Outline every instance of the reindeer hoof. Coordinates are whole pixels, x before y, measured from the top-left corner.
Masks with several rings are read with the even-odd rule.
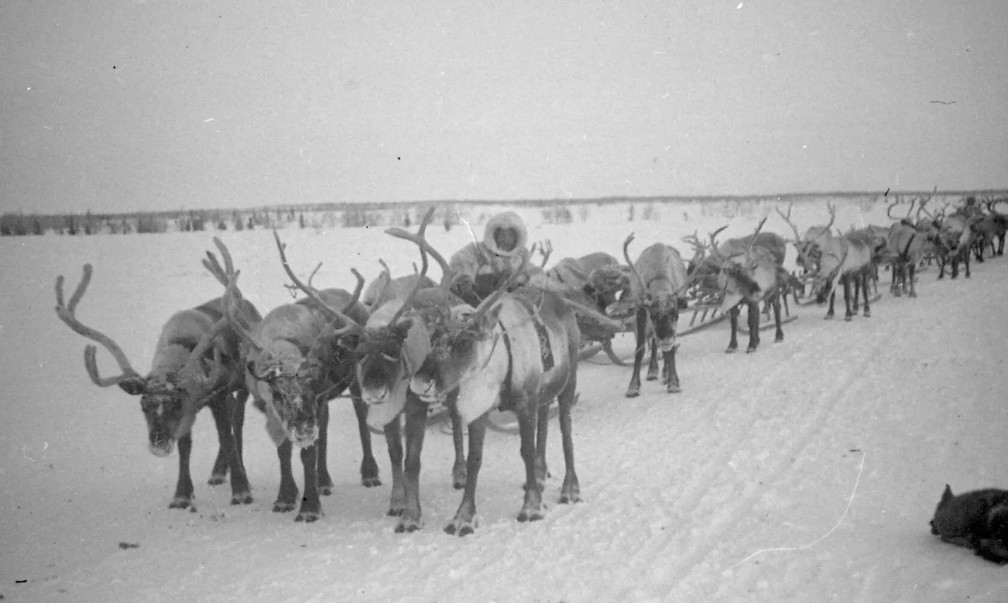
[[[681,393],[682,391],[681,387],[677,384],[669,384],[667,388],[667,393]]]
[[[461,537],[474,533],[475,524],[474,520],[455,519],[444,528],[444,532],[451,535],[457,535]]]
[[[422,529],[424,523],[418,518],[413,518],[405,519],[405,518],[398,522],[395,528],[395,533],[411,533]]]
[[[870,311],[866,310],[863,313],[863,317],[868,318],[872,317]]]
[[[253,502],[253,498],[250,492],[246,491],[245,492],[233,493],[230,501],[230,505],[249,504]]]
[[[283,513],[293,511],[295,507],[295,503],[287,501],[278,500],[273,503],[272,512],[277,513]]]
[[[851,321],[853,316],[852,315],[848,315],[846,316],[845,316],[844,320],[848,322]]]
[[[376,476],[374,477],[362,477],[361,484],[365,487],[369,488],[383,485],[379,478]]]
[[[753,352],[757,351],[758,347],[756,346],[751,346],[747,348],[747,353],[753,353]]]
[[[180,496],[176,496],[173,500],[169,505],[169,509],[188,509],[191,505],[193,509],[195,509],[192,498],[188,497]]]
[[[729,346],[725,351],[726,355],[727,354],[735,353],[737,351],[737,347],[735,347]]]
[[[545,517],[541,510],[529,510],[523,509],[519,514],[517,518],[518,522],[529,522],[542,520]]]
[[[457,466],[452,470],[453,488],[456,489],[460,489],[464,488],[467,480],[467,471],[466,467],[463,463],[461,466]]]
[[[630,398],[636,397],[640,395],[640,391],[639,387],[630,387],[626,392],[625,397]]]
[[[316,521],[321,518],[322,513],[319,511],[300,511],[296,517],[294,522],[300,522],[311,523]]]
[[[219,485],[224,484],[227,480],[226,473],[215,473],[210,476],[207,482],[210,485]]]
[[[333,491],[333,485],[319,485],[318,488],[320,494],[326,496],[330,496]]]

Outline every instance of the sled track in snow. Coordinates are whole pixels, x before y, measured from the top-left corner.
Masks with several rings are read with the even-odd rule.
[[[660,508],[661,501],[654,501],[657,512],[674,520],[668,531],[660,531],[638,545],[625,567],[647,566],[656,559],[668,559],[668,565],[644,578],[647,591],[641,593],[641,576],[623,575],[612,581],[614,588],[601,598],[608,600],[622,600],[648,594],[675,597],[676,592],[683,596],[695,591],[690,579],[693,568],[709,562],[717,563],[726,569],[741,559],[718,559],[718,544],[730,538],[737,524],[750,517],[764,490],[771,488],[823,429],[829,412],[843,399],[859,370],[847,370],[844,377],[810,401],[800,424],[789,426],[787,437],[781,438],[771,415],[762,429],[759,425],[762,409],[768,398],[781,397],[779,391],[789,378],[790,364],[782,362],[760,380],[746,401],[730,395],[705,413],[693,413],[690,423],[678,425],[676,431],[687,435],[704,432],[697,423],[705,419],[716,425],[724,426],[726,421],[718,421],[719,413],[732,420],[739,418],[737,404],[749,404],[743,419],[736,421],[714,437],[719,441],[716,448],[697,450],[691,459],[679,459],[679,467],[688,466],[700,456],[696,471],[684,476],[683,486],[670,508]],[[876,340],[870,349],[861,348],[857,356],[860,367],[866,365],[882,341]],[[676,517],[685,517],[683,524],[703,527],[687,533],[675,533]],[[796,349],[808,348],[813,333],[789,342]],[[746,467],[756,468],[754,472],[745,474],[744,481],[735,476]],[[765,460],[746,460],[766,451],[772,451]]]

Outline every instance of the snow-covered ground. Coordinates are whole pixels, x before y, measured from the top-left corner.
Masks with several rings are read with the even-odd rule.
[[[53,281],[63,273],[74,287],[84,262],[95,263],[95,276],[77,315],[117,340],[141,372],[148,367],[160,326],[174,312],[219,294],[219,286],[199,265],[204,250],[213,249],[209,232],[163,235],[12,238],[0,239],[0,356],[5,370],[0,389],[0,596],[17,601],[625,601],[1008,601],[1008,571],[931,536],[928,525],[942,488],[1008,487],[1008,326],[1008,260],[999,258],[974,266],[972,279],[936,281],[935,268],[921,273],[917,299],[882,297],[866,319],[824,321],[821,307],[791,308],[800,318],[785,328],[786,341],[774,345],[770,333],[756,354],[725,355],[726,325],[684,338],[678,361],[684,393],[667,396],[655,382],[646,382],[638,399],[623,398],[629,372],[597,356],[579,367],[580,400],[574,415],[577,463],[584,503],[555,505],[562,477],[559,429],[552,427],[546,520],[531,524],[517,523],[523,475],[516,435],[489,432],[478,493],[479,529],[463,539],[441,532],[461,498],[450,482],[451,440],[436,426],[428,429],[420,483],[426,528],[414,534],[396,534],[386,512],[391,478],[381,437],[374,441],[384,484],[369,490],[359,485],[360,448],[347,399],[333,401],[329,456],[336,492],[323,499],[324,518],[307,526],[270,510],[279,482],[276,455],[256,410],[249,407],[244,458],[256,500],[248,506],[229,506],[230,487],[206,485],[217,446],[209,412],[196,421],[193,463],[198,512],[169,510],[178,462],[150,455],[139,403],[118,389],[92,386],[81,363],[84,341],[55,318]],[[553,226],[527,215],[534,238],[550,237],[559,257],[603,249],[618,256],[626,233],[637,230],[637,252],[656,239],[676,244],[685,233],[710,231],[727,221],[723,213],[667,206],[656,220],[629,222],[623,207],[599,207],[571,225]],[[316,284],[350,286],[350,265],[373,277],[383,256],[398,271],[407,271],[417,255],[410,245],[374,231],[283,231],[291,260],[303,276],[324,260]],[[245,294],[263,310],[290,300],[270,233],[223,233],[241,271]],[[837,224],[886,223],[883,207],[842,207]],[[753,207],[732,218],[730,235],[751,230],[769,207]],[[430,233],[437,248],[450,252],[469,235],[461,228]],[[801,229],[826,219],[825,205],[794,208]],[[773,212],[765,229],[790,234]],[[115,365],[102,350],[99,366],[110,374]],[[628,353],[633,343],[625,336],[616,347]]]

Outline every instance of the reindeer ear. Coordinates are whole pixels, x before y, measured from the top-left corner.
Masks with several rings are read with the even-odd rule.
[[[143,394],[146,388],[146,380],[142,377],[132,377],[122,381],[118,384],[120,388],[128,394],[134,396]]]

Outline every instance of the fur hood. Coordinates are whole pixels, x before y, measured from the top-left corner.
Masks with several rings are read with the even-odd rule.
[[[525,247],[527,243],[528,234],[525,226],[521,218],[515,213],[511,211],[507,211],[496,215],[489,219],[486,226],[483,242],[487,249],[496,255],[506,257],[518,256]],[[517,243],[514,249],[510,251],[503,251],[498,248],[494,239],[494,235],[497,231],[503,229],[511,229],[515,231],[517,235]]]

